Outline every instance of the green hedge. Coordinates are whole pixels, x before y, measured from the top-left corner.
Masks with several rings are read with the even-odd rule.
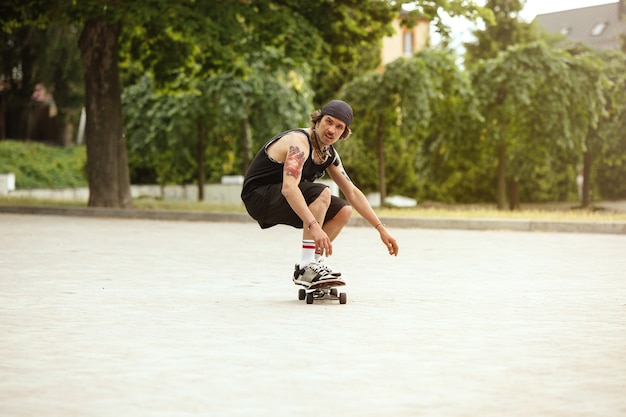
[[[84,146],[77,146],[64,148],[50,146],[38,143],[27,143],[10,140],[1,140],[0,145],[0,173],[14,173],[16,177],[16,189],[84,187],[88,185],[86,174],[86,150]]]

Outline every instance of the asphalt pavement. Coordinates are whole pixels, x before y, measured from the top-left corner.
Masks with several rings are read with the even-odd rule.
[[[335,242],[334,255],[327,261],[347,279],[348,304],[321,302],[310,305],[297,299],[297,288],[289,279],[300,252],[300,236],[297,230],[281,226],[261,231],[256,224],[226,218],[201,221],[85,216],[0,213],[0,416],[20,417],[125,416],[436,416],[527,417],[626,416],[626,235],[617,233],[524,232],[507,230],[467,230],[390,226],[401,247],[399,257],[390,257],[373,228],[348,226]]]

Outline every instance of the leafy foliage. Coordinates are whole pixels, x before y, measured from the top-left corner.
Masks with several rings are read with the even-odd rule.
[[[506,149],[506,154],[499,153],[500,166],[507,166],[506,170],[499,173],[499,185],[505,184],[504,177],[529,184],[540,184],[538,165],[552,166],[550,172],[560,172],[564,166],[554,167],[555,155],[569,155],[567,165],[576,166],[576,151],[580,150],[590,126],[597,123],[604,101],[601,92],[599,69],[596,62],[585,57],[575,57],[566,52],[549,48],[542,42],[511,47],[494,59],[483,61],[472,72],[474,86],[487,122],[479,134],[484,136],[495,157],[499,150]],[[532,187],[526,189],[532,199],[538,198],[538,194],[532,195]],[[499,194],[499,205],[503,209],[502,194]],[[559,195],[562,199],[566,194]]]
[[[6,84],[5,89],[0,86],[0,93],[6,101],[7,138],[23,139],[27,137],[27,121],[30,97],[37,82],[43,82],[53,95],[59,112],[58,118],[62,128],[67,123],[77,124],[84,99],[84,89],[79,57],[76,47],[78,36],[76,27],[53,23],[43,30],[33,26],[22,27],[11,33],[0,32],[0,76]],[[50,139],[61,144],[63,134]]]
[[[626,197],[626,150],[626,83],[626,53],[606,50],[594,54],[602,63],[602,72],[604,83],[604,92],[606,101],[605,110],[596,127],[591,129],[590,135],[586,143],[593,156],[595,169],[592,178],[596,178],[597,191],[602,198],[615,199]]]
[[[377,190],[445,202],[479,202],[500,199],[500,184],[512,185],[523,201],[569,199],[575,195],[574,176],[584,150],[594,156],[591,180],[595,196],[619,197],[624,195],[625,152],[624,135],[624,52],[603,56],[587,51],[562,51],[538,42],[534,27],[518,20],[521,0],[489,0],[485,9],[465,0],[399,1],[321,0],[313,3],[294,0],[251,1],[232,0],[199,2],[67,0],[52,3],[35,0],[7,0],[0,6],[3,34],[2,60],[4,76],[21,67],[25,77],[22,101],[27,101],[33,79],[56,80],[59,106],[81,106],[82,98],[81,74],[76,74],[78,50],[71,53],[84,24],[96,20],[121,27],[119,64],[124,90],[123,101],[130,170],[133,182],[186,183],[197,181],[203,163],[205,180],[217,182],[222,174],[242,174],[247,161],[266,140],[283,129],[307,125],[309,111],[338,96],[350,101],[356,111],[352,138],[337,146],[353,180],[367,191]],[[443,13],[485,20],[485,31],[476,32],[477,42],[467,46],[466,69],[457,66],[453,52],[442,49],[426,49],[411,59],[397,60],[380,73],[373,70],[379,65],[380,37],[391,32],[390,22],[400,16],[407,27],[420,18],[432,19],[432,25],[442,32],[448,31],[439,18]],[[412,11],[400,14],[400,6],[412,3]]]
[[[248,149],[257,150],[263,143],[279,131],[295,126],[306,126],[306,112],[312,95],[303,78],[294,72],[281,72],[267,73],[260,68],[245,79],[229,74],[224,74],[203,80],[199,80],[193,85],[180,86],[177,90],[158,90],[152,78],[146,77],[139,83],[125,90],[124,97],[127,137],[130,158],[131,178],[138,183],[189,183],[195,180],[198,170],[196,155],[198,143],[199,125],[203,126],[208,140],[204,151],[207,163],[206,180],[218,183],[222,175],[243,174],[240,135],[242,122],[248,119],[252,136]]]
[[[87,183],[85,168],[86,160],[85,148],[81,146],[65,148],[53,147],[37,143],[27,143],[8,140],[0,141],[0,172],[4,173],[13,172],[16,177],[16,189],[85,187]]]
[[[361,156],[352,151],[353,162],[346,158],[345,165],[357,173],[371,171],[371,162],[384,156],[375,152],[377,140],[384,138],[384,154],[389,155],[393,162],[386,165],[386,181],[391,193],[401,193],[428,198],[434,195],[444,182],[451,180],[452,173],[449,167],[445,168],[451,152],[457,149],[461,150],[468,123],[474,123],[480,119],[469,81],[456,64],[452,51],[426,49],[410,59],[399,59],[389,64],[382,74],[374,73],[346,85],[344,96],[355,105],[355,112],[358,116],[354,124],[355,135],[347,141],[346,148],[355,147],[360,150]],[[371,174],[363,185],[368,190],[376,189]]]
[[[465,57],[466,64],[470,67],[483,60],[494,58],[501,52],[505,50],[512,45],[522,44],[538,40],[538,32],[533,23],[527,23],[520,20],[519,14],[523,8],[523,0],[487,0],[485,8],[491,11],[494,17],[492,21],[486,21],[485,29],[474,31],[475,41],[464,44],[466,50]]]

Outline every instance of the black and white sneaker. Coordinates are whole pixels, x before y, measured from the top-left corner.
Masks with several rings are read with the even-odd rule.
[[[294,284],[303,286],[308,288],[313,284],[325,280],[340,280],[341,278],[330,270],[324,263],[316,262],[315,261],[301,269],[297,263],[295,267],[293,279]]]
[[[341,272],[336,272],[331,270],[333,269],[325,263],[325,258],[321,257],[316,262],[322,266],[325,269],[332,275],[336,278],[340,277],[341,276]]]

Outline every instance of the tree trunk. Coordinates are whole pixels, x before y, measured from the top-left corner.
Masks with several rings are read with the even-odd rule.
[[[132,203],[127,155],[123,127],[121,93],[118,66],[118,40],[121,30],[121,24],[107,22],[103,19],[97,18],[86,21],[79,40],[85,80],[85,101],[86,115],[85,138],[87,150],[87,173],[90,193],[88,205],[92,207],[131,207]]]
[[[386,198],[386,190],[385,167],[384,142],[384,115],[380,115],[378,122],[377,135],[377,147],[379,163],[379,179],[380,201],[381,206],[383,206],[385,202]]]
[[[582,198],[581,207],[586,209],[591,207],[592,202],[591,193],[591,174],[592,155],[588,144],[583,156],[583,183]]]
[[[511,211],[519,210],[521,206],[520,204],[519,191],[519,183],[517,179],[511,178],[509,181],[509,199],[510,201],[509,206]]]
[[[7,106],[7,114],[5,119],[8,123],[7,130],[7,134],[9,138],[29,140],[28,134],[29,128],[29,104],[35,83],[39,80],[40,73],[37,69],[35,63],[37,58],[38,52],[34,46],[32,40],[37,37],[36,33],[40,30],[30,26],[19,28],[17,35],[18,39],[24,39],[25,43],[23,47],[19,48],[19,57],[21,64],[21,71],[25,78],[19,83],[11,82],[11,90],[15,92],[15,96],[10,99],[14,102],[9,102]]]
[[[242,170],[243,168],[242,174],[245,174],[249,166],[251,161],[250,150],[250,134],[249,121],[247,118],[243,118],[241,125],[241,142]]]
[[[498,148],[498,156],[497,187],[497,204],[499,210],[505,210],[507,205],[506,202],[506,144],[503,142],[501,142]]]
[[[5,96],[4,91],[0,90],[0,140],[2,140],[6,138],[6,125],[5,121],[6,113]]]
[[[205,144],[205,132],[203,123],[201,119],[198,119],[197,123],[198,133],[197,161],[198,167],[198,201],[204,201],[204,188],[205,172],[204,168]]]

